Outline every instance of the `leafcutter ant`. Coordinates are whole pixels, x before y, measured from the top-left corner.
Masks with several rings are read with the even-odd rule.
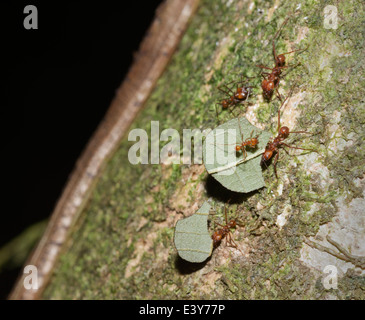
[[[255,137],[253,137],[253,133],[254,131],[253,129],[249,138],[245,140],[243,140],[243,136],[241,132],[242,141],[241,144],[237,144],[235,148],[236,152],[238,152],[242,151],[245,159],[247,154],[246,147],[250,148],[255,149],[259,142],[258,139],[258,135]]]
[[[271,72],[262,72],[261,74],[264,79],[263,80],[261,86],[263,90],[263,94],[264,98],[267,102],[271,101],[274,91],[276,91],[277,96],[281,102],[282,101],[281,97],[278,91],[279,84],[282,77],[282,69],[290,67],[296,67],[291,65],[286,65],[285,55],[292,53],[306,50],[307,48],[302,49],[294,50],[284,53],[277,55],[275,47],[275,41],[282,29],[287,23],[289,18],[287,18],[283,23],[280,28],[275,35],[272,42],[273,52],[275,63],[275,68],[270,68],[266,66],[260,65],[256,66],[263,69],[271,70]]]
[[[290,133],[311,133],[304,131],[289,131],[288,127],[280,125],[280,111],[283,106],[291,94],[293,90],[293,88],[290,93],[286,99],[282,103],[278,110],[278,135],[266,145],[265,150],[263,154],[260,162],[261,166],[265,165],[267,168],[267,164],[271,158],[275,155],[274,162],[273,164],[276,178],[278,178],[276,167],[277,162],[279,157],[280,148],[283,148],[285,152],[289,153],[284,147],[295,149],[311,151],[315,151],[312,149],[307,149],[291,146],[283,142],[284,140],[288,138]]]
[[[248,81],[243,81],[243,77],[241,75],[241,80],[239,81],[233,81],[227,84],[223,84],[222,86],[218,87],[219,90],[225,94],[227,98],[224,99],[219,102],[215,104],[220,106],[224,109],[228,109],[232,107],[234,108],[230,109],[231,113],[235,107],[240,103],[247,101],[251,91],[250,89],[254,87],[252,86],[248,86],[246,85]],[[231,87],[228,86],[232,84],[232,83],[237,84],[237,87],[234,92]],[[216,106],[217,119],[218,117],[218,110]]]
[[[228,221],[227,214],[227,209],[225,204],[224,208],[225,216],[225,225],[220,224],[216,223],[220,228],[219,228],[212,234],[213,244],[214,248],[217,248],[220,244],[221,242],[225,237],[226,241],[226,245],[234,248],[238,250],[243,254],[243,252],[239,249],[237,245],[233,239],[231,229],[235,229],[238,224],[235,218]]]
[[[259,135],[254,136],[254,130],[252,130],[252,131],[249,138],[245,139],[242,130],[240,122],[240,118],[237,118],[239,128],[240,132],[241,142],[232,144],[222,144],[225,145],[235,145],[234,151],[235,149],[236,153],[238,153],[242,152],[243,158],[244,159],[246,159],[247,153],[247,148],[251,149],[255,149],[259,142],[259,138],[258,140]]]

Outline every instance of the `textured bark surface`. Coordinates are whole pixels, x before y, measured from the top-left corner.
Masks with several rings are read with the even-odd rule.
[[[326,29],[324,25],[326,1],[289,2],[204,0],[200,5],[168,68],[159,81],[144,110],[134,123],[133,128],[144,128],[149,134],[152,121],[159,121],[160,131],[172,127],[181,133],[186,128],[203,130],[217,125],[215,102],[223,97],[216,88],[223,82],[239,79],[240,75],[255,76],[261,71],[256,64],[274,65],[271,42],[277,30],[286,17],[291,17],[277,41],[278,53],[309,46],[303,53],[287,55],[288,64],[299,66],[289,69],[279,89],[285,97],[294,83],[296,88],[289,102],[283,109],[282,123],[294,130],[307,130],[315,134],[291,136],[288,143],[318,151],[303,154],[298,150],[290,150],[291,156],[281,153],[277,168],[280,179],[276,179],[271,165],[264,173],[267,187],[248,194],[231,194],[209,177],[202,164],[184,165],[130,165],[127,152],[133,143],[125,139],[104,169],[66,245],[42,299],[253,299],[365,299],[364,258],[365,254],[364,177],[365,134],[364,79],[364,5],[362,1],[337,2],[338,29]],[[201,264],[188,264],[179,258],[173,245],[173,232],[176,221],[195,212],[209,198],[219,212],[230,198],[229,215],[238,217],[242,224],[232,235],[242,252],[222,245],[214,251],[211,259]],[[278,100],[263,102],[259,76],[251,82],[257,85],[249,107],[236,107],[252,124],[276,133]],[[330,265],[337,269],[337,288],[325,289],[326,277],[330,274],[323,270]],[[221,111],[220,122],[233,117],[229,112]]]

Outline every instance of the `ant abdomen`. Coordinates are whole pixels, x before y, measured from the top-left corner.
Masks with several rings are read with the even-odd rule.
[[[221,232],[220,234],[220,230],[217,231],[213,233],[215,234],[212,235],[213,243],[214,247],[217,247],[220,243],[222,239],[223,238]]]
[[[263,164],[270,160],[273,154],[273,150],[269,149],[266,149],[262,156],[260,164],[261,166],[265,165]]]

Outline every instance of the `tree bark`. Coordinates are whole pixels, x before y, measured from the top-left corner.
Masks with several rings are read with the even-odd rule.
[[[253,125],[277,134],[277,113],[280,103],[275,97],[270,103],[263,102],[259,64],[273,68],[272,40],[285,19],[290,18],[275,41],[277,53],[306,48],[303,52],[285,55],[289,68],[285,69],[279,91],[285,98],[293,87],[292,96],[282,109],[281,123],[294,131],[307,131],[312,134],[291,134],[287,144],[316,150],[312,152],[290,149],[288,154],[281,151],[277,167],[279,179],[275,177],[272,165],[263,171],[267,187],[247,194],[231,193],[207,175],[203,164],[130,164],[127,153],[134,142],[129,142],[126,135],[101,172],[87,202],[73,227],[68,240],[62,243],[62,253],[49,282],[40,297],[44,299],[365,299],[365,275],[364,154],[365,123],[364,90],[364,27],[365,7],[362,1],[337,2],[330,8],[325,1],[306,3],[256,1],[206,0],[201,2],[173,58],[132,127],[146,130],[150,139],[151,121],[159,121],[159,132],[167,128],[176,129],[182,138],[183,129],[207,129],[233,117],[231,112],[220,110],[217,120],[215,104],[223,98],[217,86],[245,77],[257,77],[249,81],[255,86],[249,104],[238,106],[234,112],[246,117]],[[226,246],[224,242],[215,250],[209,260],[200,264],[189,264],[179,258],[173,244],[173,234],[176,221],[193,214],[208,198],[219,213],[227,202],[228,214],[240,220],[240,225],[232,235],[240,250]],[[220,220],[219,214],[211,220]]]

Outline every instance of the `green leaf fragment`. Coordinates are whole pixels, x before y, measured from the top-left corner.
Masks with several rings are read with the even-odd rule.
[[[213,249],[213,241],[208,231],[207,221],[211,207],[209,203],[205,202],[197,212],[191,216],[177,222],[175,228],[174,243],[180,257],[185,260],[190,262],[197,263],[205,261],[211,254]]]
[[[233,119],[219,126],[209,133],[205,139],[203,151],[203,158],[206,169],[212,176],[226,188],[232,191],[246,193],[256,190],[265,186],[265,183],[262,175],[261,160],[261,154],[264,153],[266,146],[272,134],[253,126],[246,118],[242,117]],[[246,148],[247,153],[245,158],[242,153],[237,153],[235,149],[235,144],[241,144],[243,140],[258,136],[258,144],[255,149]]]

